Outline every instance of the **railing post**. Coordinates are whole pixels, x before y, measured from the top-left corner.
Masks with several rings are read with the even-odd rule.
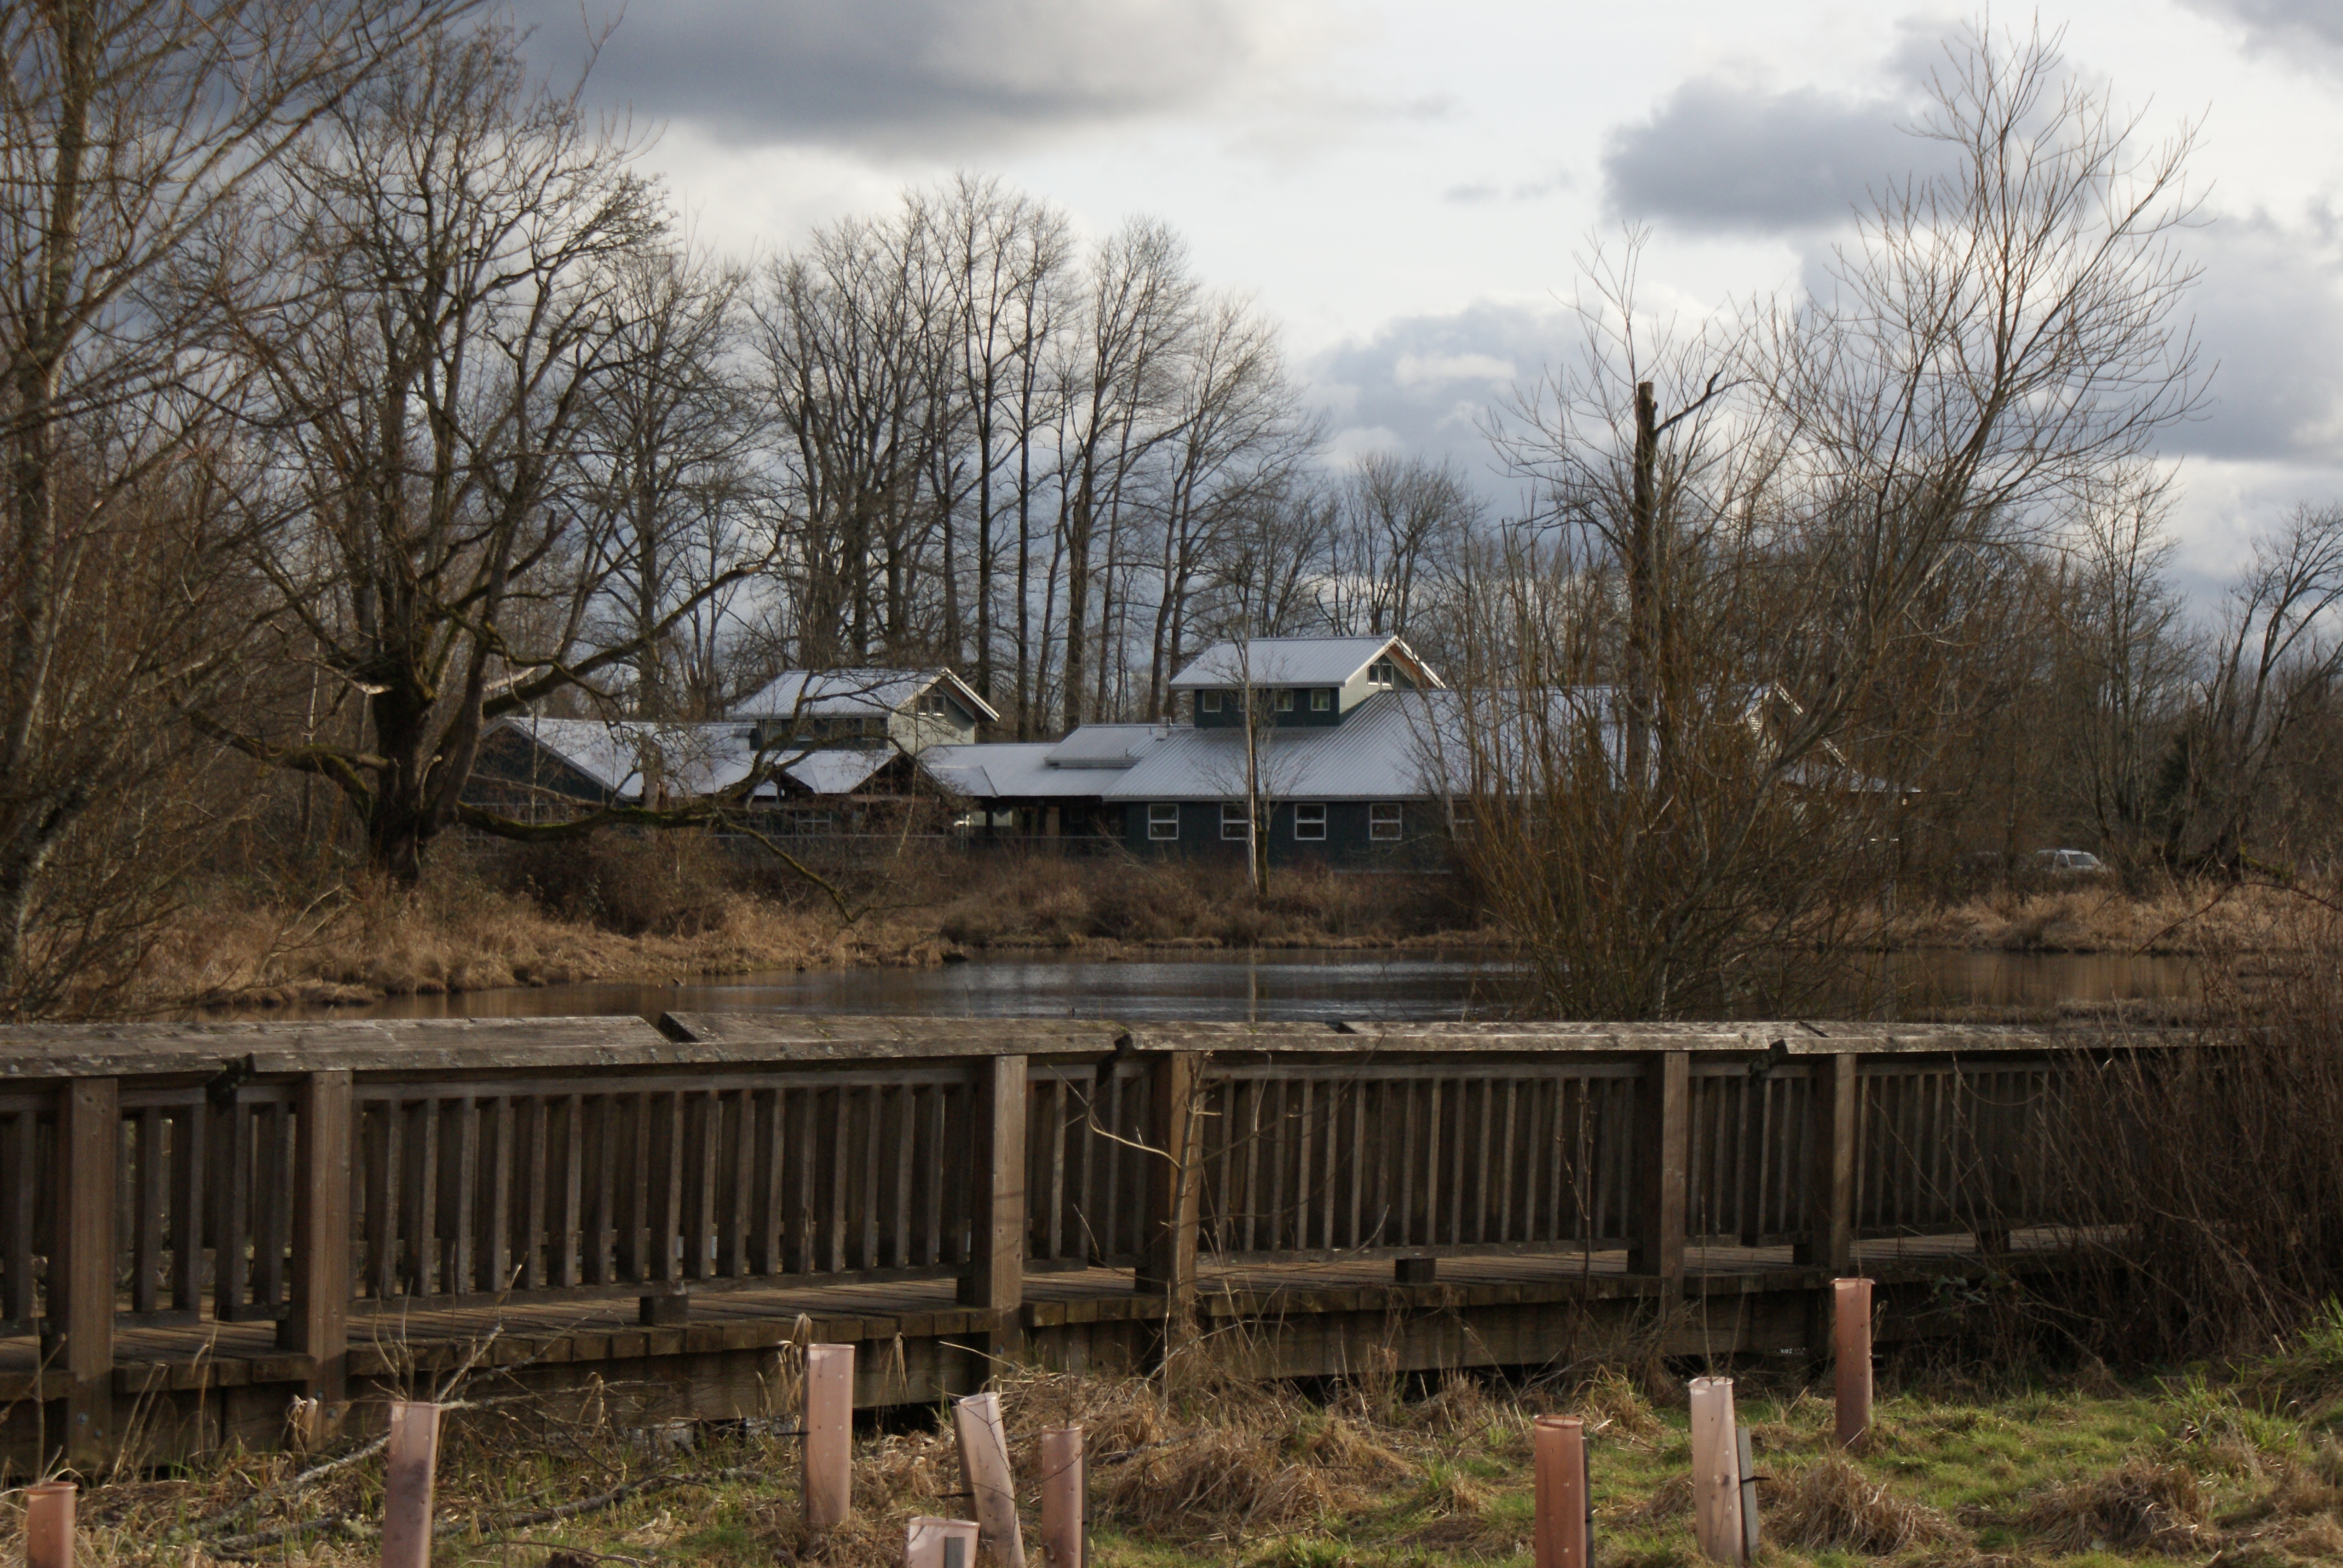
[[[1689,1141],[1689,1051],[1674,1050],[1651,1053],[1638,1091],[1636,1153],[1640,1211],[1629,1262],[1629,1272],[1658,1277],[1665,1295],[1680,1293],[1684,1275]]]
[[[1026,1190],[1028,1059],[1022,1054],[989,1057],[981,1065],[974,1107],[973,1171],[978,1187],[970,1255],[960,1284],[960,1302],[990,1312],[989,1351],[997,1357],[1013,1354],[1021,1345],[1025,1241],[1028,1223]]]
[[[1196,1304],[1201,1121],[1194,1104],[1202,1071],[1200,1053],[1182,1051],[1161,1054],[1152,1060],[1150,1074],[1150,1122],[1161,1145],[1147,1158],[1141,1261],[1135,1283],[1140,1291],[1165,1297],[1165,1350],[1167,1356],[1185,1344],[1193,1332]]]
[[[347,1317],[353,1289],[351,1268],[352,1073],[343,1070],[309,1072],[299,1086],[296,1114],[294,1219],[290,1302],[279,1333],[286,1347],[311,1357],[313,1366],[307,1392],[320,1402],[339,1402],[347,1393]]]
[[[119,1086],[116,1079],[78,1079],[68,1081],[59,1097],[55,1127],[55,1212],[47,1316],[51,1334],[58,1340],[50,1363],[65,1372],[69,1385],[65,1405],[64,1449],[70,1463],[87,1472],[109,1458],[113,1448],[112,1412],[113,1328],[115,1296],[116,1191],[120,1160]]]
[[[1797,1247],[1797,1261],[1834,1277],[1850,1273],[1854,1261],[1855,1144],[1859,1088],[1858,1056],[1848,1051],[1814,1057],[1810,1125],[1807,1134],[1810,1158],[1807,1201],[1808,1235]]]

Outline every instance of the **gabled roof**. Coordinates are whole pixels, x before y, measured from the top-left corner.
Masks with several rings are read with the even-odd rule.
[[[1278,799],[1308,800],[1393,799],[1445,794],[1443,733],[1453,721],[1451,693],[1442,692],[1377,692],[1359,703],[1340,727],[1280,728],[1260,751],[1265,791]],[[1245,791],[1244,734],[1240,729],[1173,729],[1127,769],[1106,777],[1101,794],[1107,800],[1213,800],[1241,797]]]
[[[997,722],[1001,715],[950,668],[907,670],[871,667],[829,670],[785,672],[756,694],[733,706],[734,717],[746,719],[832,718],[883,718],[897,711],[938,683],[947,683],[958,700],[981,719]]]
[[[650,762],[669,796],[698,799],[738,787],[758,761],[751,727],[738,720],[691,723],[638,720],[568,719],[516,716],[498,720],[492,729],[507,729],[530,741],[619,800],[639,799],[645,787],[645,764]],[[791,781],[813,795],[851,794],[901,753],[890,745],[822,748],[806,752],[778,770]],[[770,801],[779,791],[770,779],[758,784],[752,798]]]
[[[1210,647],[1171,679],[1172,690],[1225,688],[1234,686],[1342,686],[1360,675],[1368,666],[1394,648],[1433,687],[1441,685],[1437,678],[1397,636],[1339,638],[1271,638],[1223,642]]]
[[[748,776],[755,759],[748,728],[739,723],[685,723],[515,716],[498,720],[492,728],[508,730],[536,744],[617,799],[634,799],[643,791],[645,764],[652,764],[667,789],[676,795],[705,796],[734,787]]]

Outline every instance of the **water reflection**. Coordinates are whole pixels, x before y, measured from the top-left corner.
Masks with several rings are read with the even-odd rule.
[[[1119,960],[1061,953],[994,956],[924,970],[884,970],[760,974],[665,985],[597,983],[388,999],[359,1007],[277,1009],[219,1016],[385,1018],[659,1014],[699,1010],[986,1017],[1101,1017],[1126,1020],[1413,1020],[1505,1017],[1516,1011],[1520,976],[1514,965],[1483,957],[1393,952],[1282,952],[1149,955]],[[1912,1018],[1948,1010],[2047,1008],[2060,1003],[2180,1000],[2197,994],[2194,965],[2183,959],[1931,951],[1886,955],[1833,1011],[1835,1016]]]

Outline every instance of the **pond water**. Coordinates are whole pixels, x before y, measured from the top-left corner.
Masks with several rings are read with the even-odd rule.
[[[669,1010],[994,1017],[1101,1017],[1127,1020],[1391,1020],[1503,1017],[1512,1012],[1519,979],[1512,965],[1486,957],[1389,951],[1281,951],[1145,954],[1107,960],[1073,952],[990,955],[930,970],[899,969],[754,974],[666,985],[590,983],[388,999],[353,1007],[296,1007],[218,1015],[267,1018],[404,1018],[638,1014],[650,1020]],[[2191,960],[2127,956],[1926,951],[1888,955],[1862,990],[1862,1015],[1914,1017],[1946,1008],[2042,1008],[2066,1002],[2181,1000],[2197,994]]]

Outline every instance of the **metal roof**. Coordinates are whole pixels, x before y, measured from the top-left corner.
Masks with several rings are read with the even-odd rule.
[[[1081,726],[1048,749],[1049,761],[1055,767],[1074,769],[1126,768],[1171,732],[1172,727],[1161,724],[1093,723]]]
[[[1405,799],[1447,793],[1446,779],[1463,776],[1463,749],[1454,732],[1457,705],[1443,692],[1376,692],[1354,707],[1337,727],[1279,727],[1264,733],[1259,757],[1265,792],[1283,800]],[[1245,794],[1244,732],[1238,728],[1182,728],[1170,729],[1163,740],[1105,783],[1101,795],[1108,800],[1219,800]]]
[[[667,723],[641,720],[569,719],[516,716],[498,720],[497,725],[523,736],[618,799],[639,797],[644,786],[644,763],[652,761],[669,790],[679,795],[697,796],[716,793],[738,785],[749,774],[755,757],[748,728],[738,723]]]
[[[699,798],[733,789],[748,777],[757,761],[752,728],[736,720],[689,723],[639,720],[568,719],[515,716],[497,721],[497,726],[521,735],[619,799],[639,799],[644,788],[644,763],[656,759],[656,770],[670,795]],[[863,747],[833,747],[810,750],[779,769],[794,782],[817,796],[851,793],[901,753],[890,743]],[[753,799],[770,800],[779,794],[775,783],[766,779],[753,790]]]
[[[1049,743],[981,743],[930,747],[920,758],[920,768],[947,791],[974,799],[1097,799],[1111,773],[1089,767],[1065,768],[1052,765],[1050,759],[1055,748]]]
[[[948,682],[960,700],[980,719],[996,722],[1001,715],[950,668],[909,670],[878,668],[858,668],[830,670],[785,672],[761,690],[732,707],[736,718],[848,717],[884,717],[894,712],[940,681]]]
[[[1435,685],[1438,681],[1397,636],[1345,638],[1270,638],[1217,643],[1205,650],[1171,679],[1171,689],[1177,690],[1239,686],[1342,686],[1350,681],[1394,646]]]

